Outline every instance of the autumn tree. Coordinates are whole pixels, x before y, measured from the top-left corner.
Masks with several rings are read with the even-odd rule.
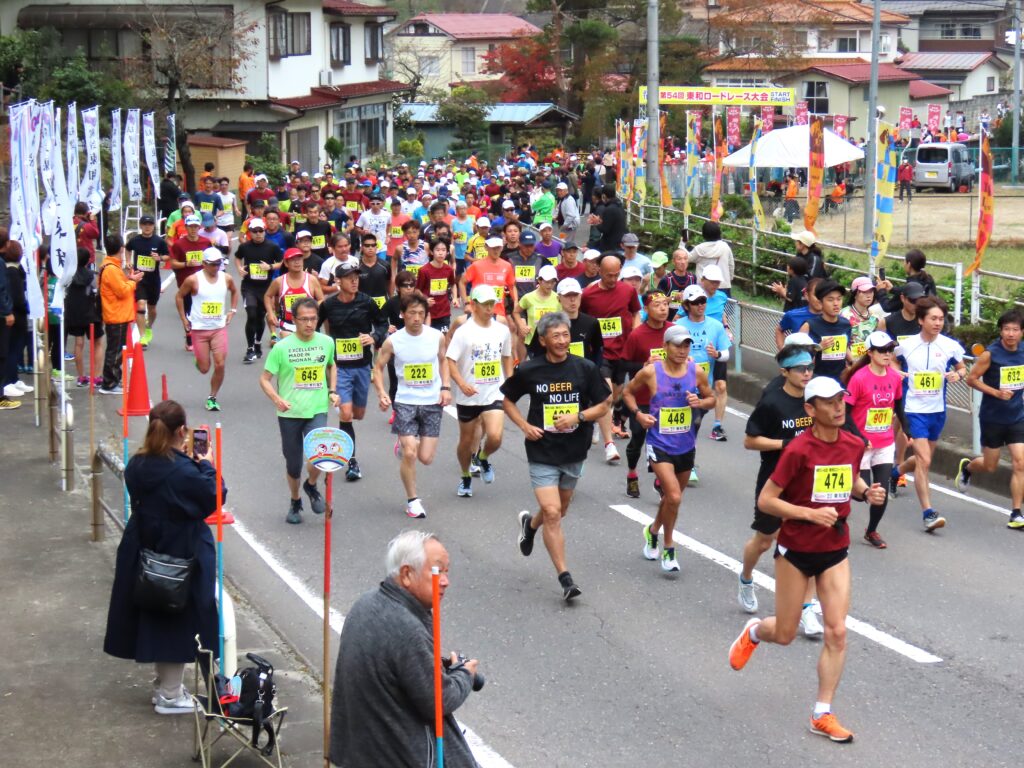
[[[546,101],[557,102],[560,94],[559,81],[552,45],[546,34],[538,38],[523,38],[497,46],[483,56],[484,63],[482,69],[483,74],[496,74],[502,76],[500,91],[501,101],[518,102],[539,102]]]

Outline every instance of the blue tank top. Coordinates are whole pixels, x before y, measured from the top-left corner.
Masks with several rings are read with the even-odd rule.
[[[655,419],[655,425],[647,434],[647,441],[650,446],[670,455],[682,455],[694,449],[695,441],[693,429],[693,413],[687,398],[688,392],[696,392],[696,367],[693,359],[688,359],[685,374],[680,377],[671,377],[665,371],[661,361],[654,362],[656,391],[650,402],[650,413]]]
[[[1014,395],[1007,401],[983,394],[979,414],[979,420],[1001,424],[1013,424],[1024,420],[1024,367],[1024,347],[1018,347],[1018,351],[1012,352],[1005,349],[999,339],[986,347],[991,357],[991,364],[981,378],[984,383],[996,389],[1010,389]]]

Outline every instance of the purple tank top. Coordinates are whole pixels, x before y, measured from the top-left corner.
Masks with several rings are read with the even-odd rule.
[[[647,442],[654,448],[671,455],[682,455],[694,449],[695,443],[693,428],[693,411],[688,404],[687,393],[696,391],[696,367],[693,359],[688,359],[685,374],[680,377],[671,377],[665,372],[661,360],[654,363],[657,390],[650,402],[650,413],[656,420],[655,426],[647,432]]]

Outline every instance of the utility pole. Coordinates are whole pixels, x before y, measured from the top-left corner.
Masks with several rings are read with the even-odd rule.
[[[873,0],[872,41],[870,76],[868,99],[868,143],[865,156],[866,168],[864,188],[865,199],[864,204],[863,240],[866,244],[873,240],[875,190],[876,176],[878,123],[877,115],[879,65],[880,16],[880,0]]]
[[[646,181],[648,193],[660,202],[661,188],[659,160],[660,135],[660,115],[659,94],[660,82],[659,59],[659,23],[658,0],[647,0],[647,99],[646,112],[648,120],[646,169]]]
[[[1021,31],[1023,26],[1021,12],[1021,0],[1016,0],[1013,19],[1014,37],[1014,61],[1012,91],[1012,106],[1013,112],[1011,150],[1011,184],[1016,185],[1019,179],[1020,151],[1021,107],[1021,52],[1022,48]]]

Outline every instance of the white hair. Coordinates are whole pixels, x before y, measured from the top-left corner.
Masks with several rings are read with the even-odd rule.
[[[407,565],[416,571],[421,570],[426,560],[425,547],[428,540],[439,540],[434,533],[417,530],[406,530],[399,534],[389,542],[386,557],[386,573],[389,578],[397,578],[402,567]]]

